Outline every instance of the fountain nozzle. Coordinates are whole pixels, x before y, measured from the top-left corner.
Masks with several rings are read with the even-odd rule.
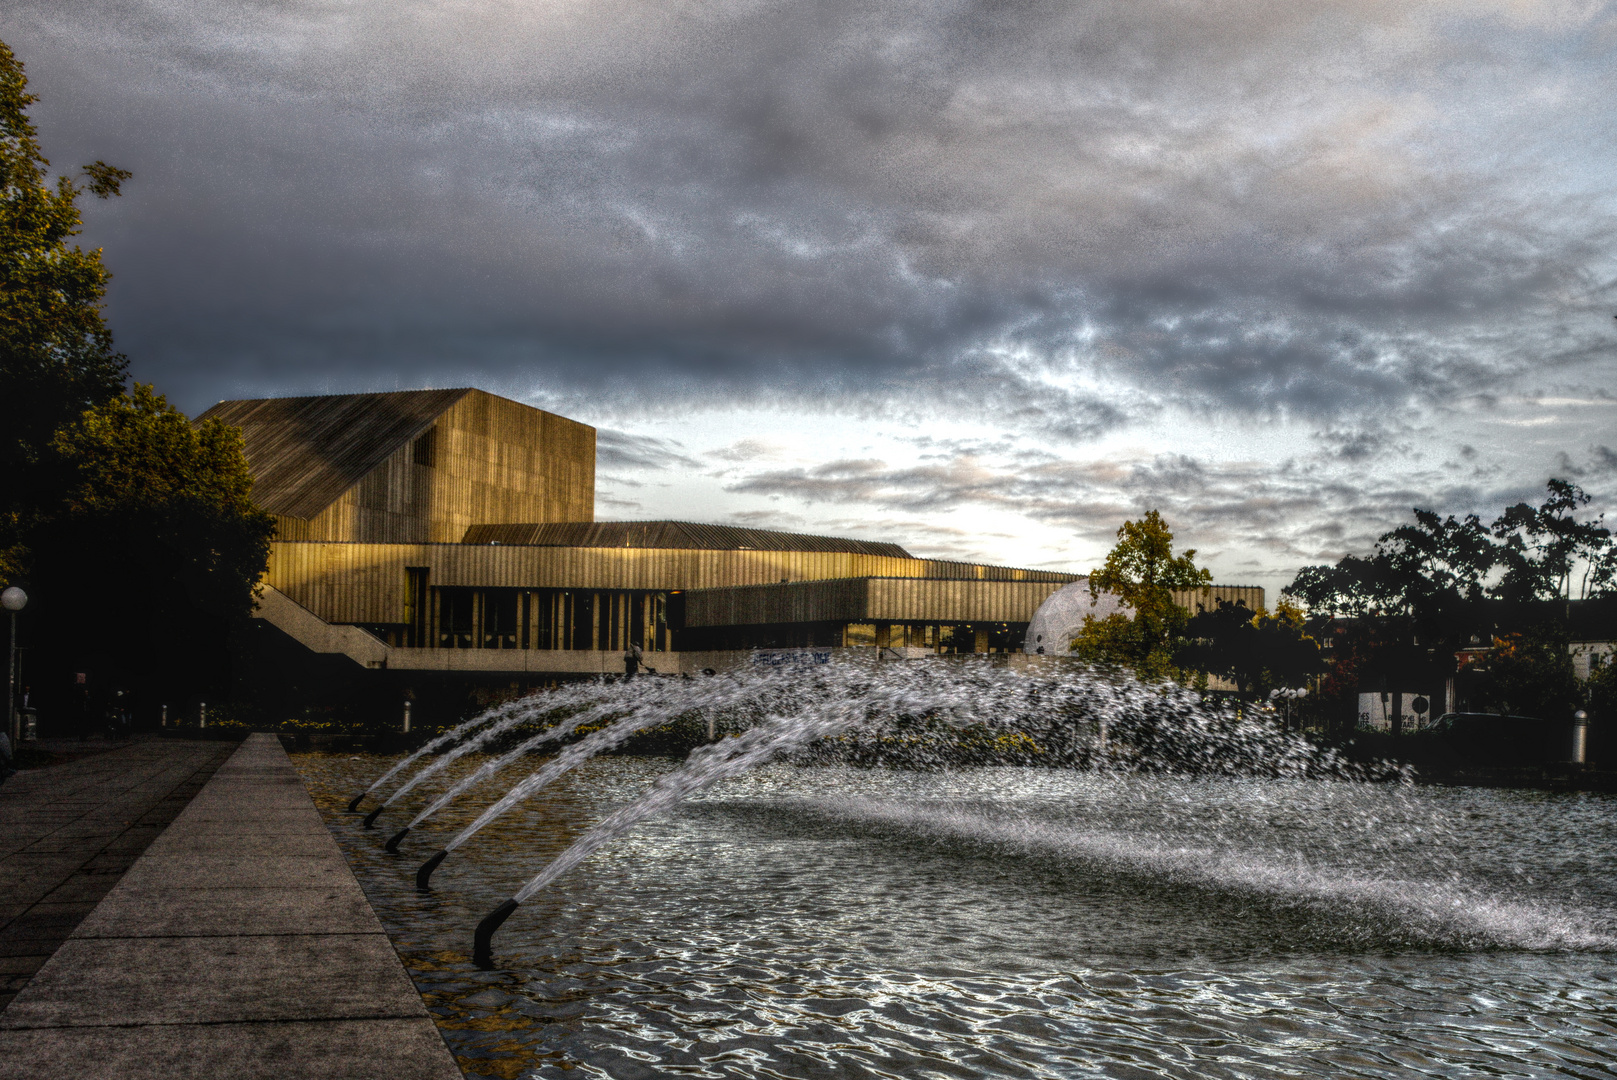
[[[347,807],[347,812],[352,813],[357,812],[358,805],[364,798],[367,792],[362,791],[351,800]]]
[[[411,829],[408,825],[391,836],[385,845],[385,850],[390,853],[397,853],[400,842],[408,835]]]
[[[368,829],[374,827],[376,819],[385,808],[385,805],[381,805],[368,814],[363,820],[363,827]]]
[[[519,906],[518,901],[513,898],[506,901],[487,915],[478,925],[475,932],[473,960],[475,965],[483,969],[488,969],[493,967],[491,940],[493,934]]]
[[[449,853],[447,849],[440,849],[417,869],[416,886],[418,890],[425,891],[429,889],[430,877],[437,867],[442,863]]]

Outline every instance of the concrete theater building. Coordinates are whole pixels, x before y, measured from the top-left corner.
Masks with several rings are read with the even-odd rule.
[[[1029,621],[1042,602],[1076,575],[915,557],[896,544],[678,521],[602,522],[594,521],[595,429],[473,388],[221,402],[203,414],[241,428],[260,503],[279,523],[259,609],[262,626],[353,671],[390,672],[388,681],[457,677],[508,686],[624,670],[624,652],[636,645],[659,673],[685,673],[746,663],[823,662],[843,648],[891,659],[937,653],[1020,652]],[[1261,606],[1262,590],[1215,587],[1213,594]]]

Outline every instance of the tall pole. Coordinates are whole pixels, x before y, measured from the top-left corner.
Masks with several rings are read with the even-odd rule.
[[[20,743],[20,732],[17,727],[18,715],[15,706],[15,685],[17,613],[26,605],[28,598],[24,590],[16,586],[10,586],[0,593],[0,605],[10,613],[10,631],[8,645],[8,683],[6,707],[6,731],[14,747]]]
[[[8,649],[7,731],[14,747],[20,745],[20,734],[18,730],[14,688],[15,680],[17,617],[15,611],[11,611]]]

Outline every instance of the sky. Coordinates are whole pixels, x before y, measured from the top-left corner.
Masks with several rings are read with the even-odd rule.
[[[133,373],[192,414],[223,398],[477,385],[598,427],[597,518],[716,521],[896,541],[920,555],[1083,572],[1103,558],[1121,521],[1156,507],[1220,582],[1283,587],[1299,567],[1366,551],[1415,507],[1491,516],[1564,476],[1617,513],[1617,3],[1519,0],[908,2],[713,0],[7,0],[0,33],[27,66],[44,151],[63,172],[99,158],[134,172],[121,199],[87,205],[84,244],[102,247],[113,276],[106,314]]]

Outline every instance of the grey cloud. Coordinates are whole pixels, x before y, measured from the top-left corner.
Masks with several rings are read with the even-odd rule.
[[[754,439],[742,439],[728,446],[708,451],[705,456],[719,460],[734,463],[753,462],[775,456],[778,452],[779,448],[765,441]]]
[[[685,469],[697,469],[702,467],[699,461],[685,453],[680,445],[670,440],[628,433],[612,429],[602,428],[597,430],[596,459],[598,468],[662,470],[674,467]]]
[[[734,484],[729,490],[778,498],[789,504],[863,507],[887,521],[911,511],[971,513],[980,508],[1005,511],[1017,518],[1042,523],[1101,549],[1110,546],[1120,522],[1158,508],[1174,529],[1180,546],[1193,547],[1226,574],[1246,565],[1264,566],[1269,584],[1285,584],[1298,567],[1369,550],[1384,531],[1406,522],[1414,506],[1461,514],[1475,510],[1490,514],[1513,502],[1540,498],[1541,486],[1483,487],[1445,481],[1440,471],[1412,472],[1397,478],[1377,478],[1327,443],[1312,457],[1284,462],[1214,462],[1171,452],[1133,460],[1017,462],[1011,455],[989,460],[966,457],[909,467],[862,459],[833,462],[814,468],[759,471]],[[968,558],[983,551],[988,542],[918,530],[906,543],[919,553]]]
[[[1490,392],[1504,379],[1600,356],[1613,208],[1562,181],[1565,150],[1547,133],[1599,126],[1617,76],[1596,42],[1614,17],[1529,4],[1427,5],[1346,0],[1318,5],[1119,3],[723,3],[694,8],[617,1],[585,6],[371,1],[297,8],[206,0],[16,0],[6,29],[45,100],[34,112],[58,160],[109,159],[137,172],[123,202],[93,209],[88,238],[105,246],[116,275],[109,313],[136,370],[193,407],[237,393],[475,383],[516,396],[643,405],[743,402],[987,416],[1056,442],[1096,439],[1170,402],[1243,413],[1283,409],[1327,417]]]

